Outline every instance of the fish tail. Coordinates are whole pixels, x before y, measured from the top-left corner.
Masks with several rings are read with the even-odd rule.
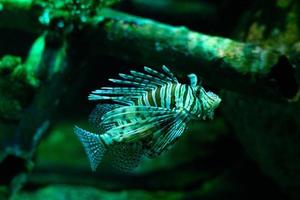
[[[97,167],[101,161],[107,148],[106,147],[106,146],[100,138],[101,137],[97,134],[92,133],[75,126],[74,129],[74,131],[83,145],[86,153],[89,159],[92,171],[95,171]]]

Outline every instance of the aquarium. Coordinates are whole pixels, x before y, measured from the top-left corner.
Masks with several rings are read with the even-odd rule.
[[[0,200],[163,200],[241,200],[263,199],[282,200],[300,200],[300,73],[299,66],[300,44],[300,2],[296,0],[248,0],[242,1],[224,0],[25,0],[0,0]]]

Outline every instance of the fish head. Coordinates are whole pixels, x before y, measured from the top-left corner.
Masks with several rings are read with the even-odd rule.
[[[206,92],[203,87],[202,88],[201,86],[199,96],[201,104],[202,102],[203,114],[202,113],[203,119],[209,118],[207,119],[213,119],[214,115],[214,110],[218,107],[221,102],[221,98],[216,94],[210,91]]]

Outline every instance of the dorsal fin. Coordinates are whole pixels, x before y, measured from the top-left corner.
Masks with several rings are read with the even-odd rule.
[[[161,87],[169,83],[178,83],[177,79],[171,71],[165,66],[162,67],[162,73],[155,70],[145,66],[144,68],[145,72],[139,72],[131,70],[130,73],[132,74],[127,74],[119,73],[120,79],[109,79],[111,82],[122,85],[125,85],[125,87],[103,87],[100,89],[93,91],[89,96],[89,100],[111,100],[119,103],[128,105],[132,105],[135,100],[141,97],[146,92],[158,87]]]
[[[165,73],[172,79],[172,82],[174,82],[178,83],[178,81],[176,77],[174,75],[169,69],[170,68],[168,68],[164,65],[163,64],[162,68]]]
[[[178,81],[170,70],[169,70],[164,64],[162,68],[164,73],[159,72],[155,70],[145,66],[144,69],[146,72],[153,76],[158,77],[161,81],[165,82],[165,81],[174,83],[178,83]]]

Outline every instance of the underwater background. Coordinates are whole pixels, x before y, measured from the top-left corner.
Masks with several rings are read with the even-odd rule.
[[[295,200],[300,199],[300,121],[299,91],[300,77],[299,63],[300,43],[299,24],[300,2],[296,0],[248,0],[242,1],[224,0],[29,0],[0,0],[0,199],[25,200],[96,200],[158,199],[177,200],[252,199]],[[88,129],[88,116],[97,103],[86,99],[91,91],[110,84],[108,79],[131,70],[141,71],[145,65],[159,70],[165,64],[183,84],[188,82],[187,74],[196,73],[205,88],[219,95],[222,100],[213,120],[193,121],[171,150],[154,159],[144,159],[133,172],[119,172],[104,164],[92,173],[84,150],[73,130],[75,124]]]

